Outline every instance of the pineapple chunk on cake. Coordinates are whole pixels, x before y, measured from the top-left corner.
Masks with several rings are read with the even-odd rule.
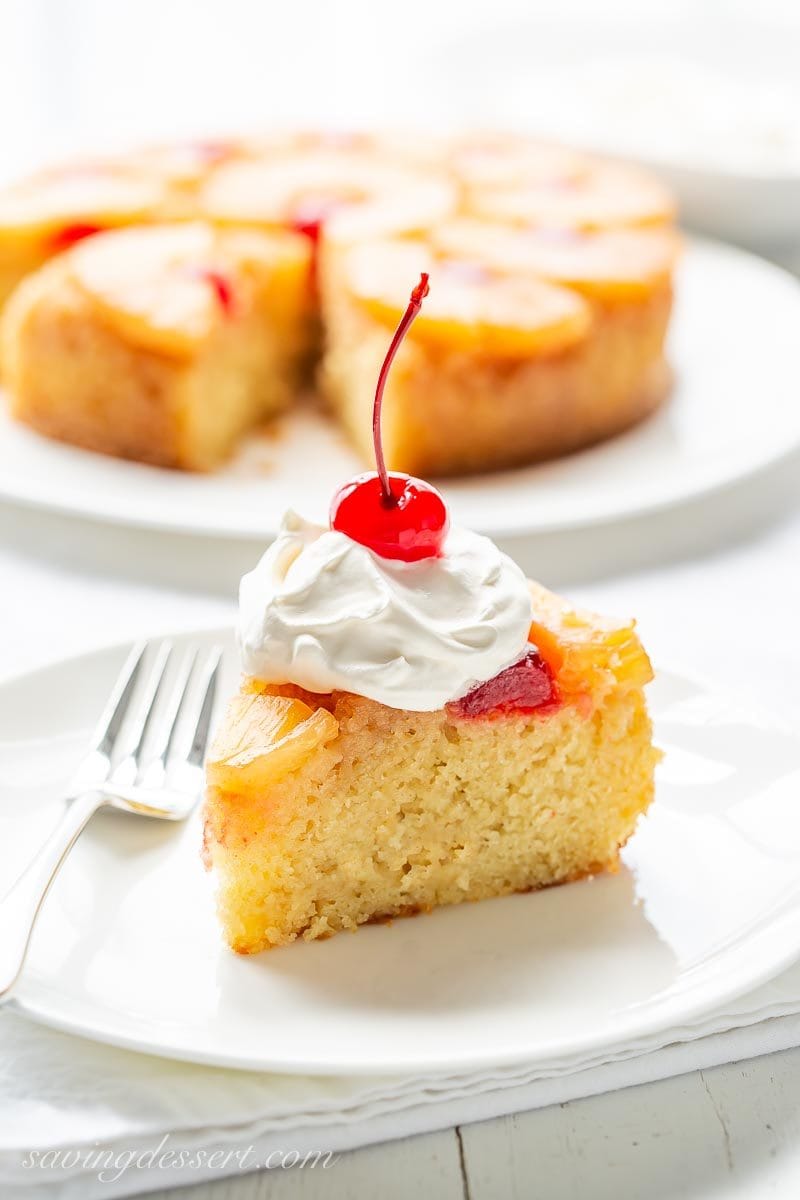
[[[255,689],[244,691],[232,700],[227,711],[225,723],[215,742],[207,768],[208,784],[227,790],[248,789],[268,786],[297,770],[315,750],[336,737],[339,728],[335,719],[325,708],[313,707],[294,697],[279,695],[268,695]]]

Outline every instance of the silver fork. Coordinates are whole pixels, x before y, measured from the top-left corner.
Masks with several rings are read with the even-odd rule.
[[[0,1003],[8,999],[24,964],[34,926],[47,892],[65,858],[92,815],[104,806],[140,815],[176,821],[185,819],[194,807],[202,789],[203,764],[213,713],[222,651],[216,648],[200,660],[195,650],[189,656],[170,695],[167,686],[167,668],[172,652],[171,644],[164,642],[149,651],[146,642],[135,647],[128,657],[101,718],[89,750],[70,787],[62,817],[39,852],[0,902]],[[179,754],[176,744],[180,732],[189,745]],[[134,703],[137,691],[143,695]]]

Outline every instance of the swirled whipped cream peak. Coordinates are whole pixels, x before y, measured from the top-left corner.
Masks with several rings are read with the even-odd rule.
[[[531,599],[524,573],[487,538],[457,526],[449,528],[441,555],[412,562],[385,558],[341,532],[308,523],[290,511],[285,517],[278,536],[253,571],[241,579],[239,640],[246,674],[267,682],[290,682],[316,693],[346,690],[394,708],[429,712],[457,699],[517,661],[526,650],[532,615]]]

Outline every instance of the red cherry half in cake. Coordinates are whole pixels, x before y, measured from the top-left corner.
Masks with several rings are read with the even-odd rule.
[[[491,679],[477,686],[460,699],[447,706],[456,716],[473,718],[515,713],[529,714],[535,712],[552,711],[560,702],[557,686],[551,669],[536,649],[532,648],[521,659]]]
[[[324,225],[335,210],[341,206],[342,201],[337,197],[308,195],[298,200],[294,205],[289,223],[291,229],[307,238],[310,244],[311,254],[310,280],[312,292],[318,292],[319,276],[319,258]]]
[[[197,276],[203,280],[209,285],[220,308],[226,316],[231,317],[235,315],[237,304],[233,285],[228,275],[218,269],[202,267],[197,269]]]
[[[412,562],[441,555],[450,520],[443,498],[435,488],[423,481],[400,473],[387,471],[381,440],[381,409],[386,379],[397,350],[428,292],[428,275],[423,272],[391,342],[378,378],[373,411],[373,436],[378,472],[360,475],[342,486],[333,497],[330,514],[331,527],[366,546],[382,557]]]
[[[104,226],[95,223],[77,222],[63,226],[52,234],[50,241],[53,252],[59,252],[68,249],[76,243],[96,234],[104,231]]]
[[[314,246],[320,241],[325,221],[341,206],[342,200],[333,196],[324,196],[308,195],[296,201],[293,207],[289,223],[293,230],[309,238]]]
[[[342,486],[334,496],[331,509],[331,523],[333,528],[349,536],[384,558],[413,562],[440,555],[449,524],[449,519],[445,503],[437,490],[425,482],[400,473],[389,473],[388,480],[392,498],[392,504],[385,503],[383,486],[380,476],[372,471],[357,477]]]

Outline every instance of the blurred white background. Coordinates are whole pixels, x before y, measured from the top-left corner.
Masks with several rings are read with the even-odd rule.
[[[535,0],[407,0],[402,5],[371,0],[14,0],[0,0],[0,174],[7,177],[42,159],[155,138],[254,130],[274,125],[349,126],[521,127],[655,164],[677,190],[689,224],[791,259],[800,256],[800,5],[798,0]]]
[[[716,68],[741,89],[754,80],[763,80],[762,107],[768,109],[768,93],[799,76],[800,6],[793,0],[607,0],[601,5],[591,0],[407,0],[402,4],[363,0],[71,0],[0,0],[0,75],[4,153],[27,155],[33,147],[69,147],[78,141],[296,122],[355,125],[428,122],[447,125],[473,122],[563,125],[558,96],[539,87],[541,73],[563,64],[584,68],[654,58]],[[590,70],[579,106],[591,106],[592,79]],[[682,111],[681,95],[662,98]],[[581,91],[581,75],[573,73],[571,84]]]
[[[407,0],[403,4],[361,0],[0,0],[0,172],[8,177],[31,163],[84,148],[103,148],[153,138],[259,129],[269,125],[377,126],[504,126],[531,129],[654,163],[673,179],[692,224],[755,244],[800,242],[800,8],[798,0],[556,0]],[[750,225],[742,229],[741,209],[750,210]],[[720,176],[726,190],[721,201],[716,190]]]

